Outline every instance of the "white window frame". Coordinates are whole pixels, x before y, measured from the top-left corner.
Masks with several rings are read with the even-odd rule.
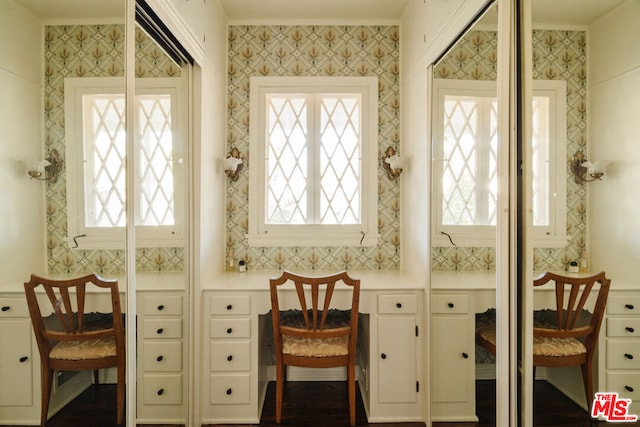
[[[68,245],[73,249],[121,249],[125,247],[125,227],[89,227],[85,219],[85,191],[84,186],[86,169],[83,142],[83,95],[90,94],[124,94],[124,79],[117,77],[92,77],[88,78],[65,78],[65,129],[66,151],[67,211]],[[185,237],[185,208],[186,152],[182,152],[182,161],[177,159],[173,162],[174,176],[174,225],[160,226],[136,226],[136,247],[179,247],[184,245]],[[182,96],[184,83],[182,78],[137,78],[136,83],[136,93],[141,95],[158,93],[171,95],[172,103],[172,136],[174,140],[174,153],[176,146],[186,147],[185,119],[179,111],[184,111],[186,99]],[[134,199],[138,202],[140,192],[136,187]]]
[[[249,199],[249,227],[247,237],[249,246],[376,246],[378,239],[377,156],[378,136],[378,79],[374,77],[252,77],[250,81],[250,149],[252,161],[250,168]],[[266,122],[267,116],[266,101],[267,95],[279,93],[361,93],[361,149],[362,163],[360,190],[361,202],[361,223],[352,225],[290,224],[282,225],[265,224],[266,196]]]
[[[442,221],[442,145],[438,140],[443,133],[444,114],[443,103],[446,95],[461,95],[496,96],[496,83],[492,81],[480,81],[445,79],[434,79],[434,103],[433,108],[434,114],[433,133],[434,137],[433,156],[433,189],[432,242],[433,246],[447,247],[453,244],[464,247],[494,247],[496,243],[495,226],[443,226]],[[549,226],[534,226],[532,242],[535,247],[564,247],[570,238],[566,234],[566,107],[566,82],[561,80],[533,80],[533,96],[549,96],[550,118],[549,128],[550,132],[549,164],[551,172],[549,178]]]

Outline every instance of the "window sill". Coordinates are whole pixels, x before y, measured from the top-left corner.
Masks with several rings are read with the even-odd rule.
[[[247,234],[248,243],[250,247],[269,247],[290,246],[294,247],[323,246],[376,246],[378,242],[379,234],[307,234],[302,233],[298,234],[286,235],[281,234],[277,235],[273,234]]]

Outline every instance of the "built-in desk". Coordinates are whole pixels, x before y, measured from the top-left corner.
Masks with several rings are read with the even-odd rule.
[[[495,306],[495,272],[468,272],[434,271],[431,277],[431,373],[430,377],[432,390],[431,421],[476,421],[475,394],[475,379],[479,378],[477,369],[486,365],[476,365],[475,342],[475,315]],[[640,361],[639,342],[640,336],[640,284],[612,279],[606,312],[599,337],[597,372],[594,376],[595,391],[618,392],[621,397],[633,399],[632,413],[640,412]],[[544,378],[583,408],[587,409],[580,369],[576,367],[547,369],[541,368],[536,370],[537,378]],[[553,287],[536,288],[533,297],[533,310],[555,307]],[[489,378],[485,375],[492,370],[482,369],[481,378]]]
[[[202,423],[259,423],[268,381],[275,380],[271,366],[272,358],[267,352],[273,336],[267,315],[270,311],[269,278],[280,275],[279,271],[254,271],[243,273],[225,273],[204,284],[201,301],[202,319],[202,357],[200,365],[202,384]],[[361,280],[359,339],[357,378],[369,422],[389,422],[424,421],[424,360],[425,334],[423,330],[424,284],[400,272],[352,271],[350,275]],[[304,379],[333,379],[336,374],[310,371]],[[343,302],[342,308],[350,307],[350,299],[340,297],[340,290],[333,298]],[[319,275],[324,273],[295,271],[300,274]],[[288,379],[295,379],[295,375],[290,374]]]

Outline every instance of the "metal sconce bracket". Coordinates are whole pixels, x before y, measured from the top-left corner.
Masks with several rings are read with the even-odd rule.
[[[386,172],[389,179],[393,180],[400,176],[403,170],[402,166],[402,162],[400,158],[392,147],[388,147],[382,159],[382,165]]]
[[[597,170],[589,172],[590,168],[584,165],[585,163],[590,164],[582,151],[577,151],[574,155],[569,161],[569,166],[571,171],[575,177],[575,181],[577,184],[581,184],[585,182],[590,182],[602,179],[604,172]],[[587,179],[587,175],[591,177]]]
[[[43,172],[39,170],[32,170],[28,171],[29,176],[33,179],[44,181],[48,181],[53,183],[57,181],[58,176],[62,169],[63,160],[61,159],[60,155],[56,149],[52,149],[49,154],[49,157],[44,160],[48,163],[44,168],[44,177],[42,176]]]
[[[234,147],[227,156],[225,160],[225,174],[234,182],[238,180],[240,171],[243,169],[243,162],[240,151]]]

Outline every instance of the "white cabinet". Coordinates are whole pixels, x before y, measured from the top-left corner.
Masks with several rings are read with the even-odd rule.
[[[602,392],[617,392],[621,398],[631,399],[632,403],[629,410],[629,414],[640,414],[640,293],[631,291],[619,292],[611,290],[607,302],[606,317],[600,333],[605,338],[600,341],[601,345],[599,349],[600,356],[599,363],[599,385],[598,390]]]
[[[421,312],[418,293],[380,293],[375,295],[376,306],[361,324],[359,335],[361,354],[360,359],[359,384],[369,422],[397,422],[418,421],[423,419],[422,411],[424,391],[420,379],[421,341],[419,316]]]
[[[187,402],[186,365],[187,357],[185,340],[186,336],[186,323],[182,315],[186,312],[183,292],[151,291],[138,291],[138,362],[137,375],[138,379],[137,398],[137,422],[142,423],[185,423]]]
[[[26,301],[24,297],[0,295],[0,424],[29,420],[35,421],[39,419],[39,373],[39,359],[37,355],[37,348],[33,344],[33,334]],[[32,354],[36,354],[35,359]]]
[[[262,273],[248,273],[228,276],[230,283],[224,288],[203,291],[203,341],[200,368],[202,372],[202,424],[246,424],[259,423],[268,382],[275,380],[275,359],[273,353],[273,337],[270,322],[270,295],[268,289],[268,278]],[[361,289],[360,314],[356,376],[369,423],[424,421],[425,388],[422,365],[425,334],[421,332],[424,291],[416,288],[392,291],[377,287],[373,289]],[[304,370],[304,380],[334,380],[335,370]],[[289,372],[289,380],[294,380],[297,372]],[[296,298],[293,293],[283,298]],[[243,278],[240,283],[231,280]],[[388,284],[390,280],[377,279]],[[364,276],[362,283],[369,283]]]
[[[203,410],[205,423],[258,423],[266,390],[266,383],[264,371],[258,368],[260,355],[258,326],[259,315],[252,307],[252,295],[241,293],[204,293],[206,345],[203,345],[205,358],[203,364],[205,379],[204,391],[206,398]]]
[[[433,291],[431,303],[431,353],[432,359],[431,370],[431,408],[433,421],[461,421],[474,422],[478,420],[475,411],[475,354],[474,331],[474,317],[469,314],[469,295],[462,293],[455,293],[451,292],[441,293]]]

